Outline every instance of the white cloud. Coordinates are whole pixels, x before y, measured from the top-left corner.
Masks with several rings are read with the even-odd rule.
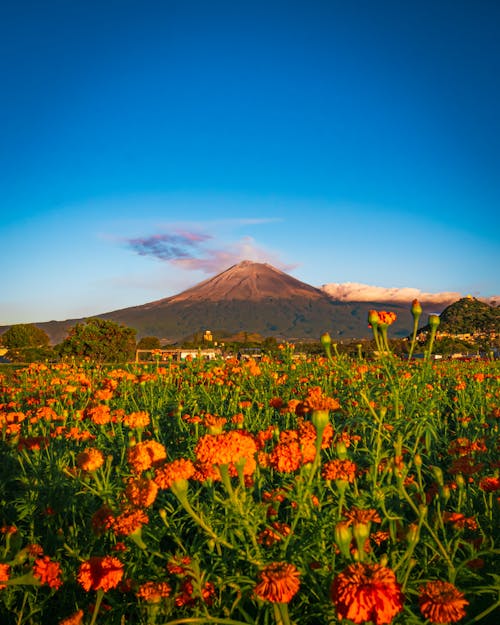
[[[328,295],[337,300],[342,301],[361,301],[378,302],[411,303],[412,299],[417,299],[423,304],[432,305],[430,304],[448,305],[465,296],[458,292],[448,292],[432,293],[424,292],[418,289],[409,287],[401,288],[391,288],[369,285],[353,282],[345,283],[331,283],[325,284],[321,287]],[[493,296],[488,298],[477,298],[488,303],[500,301],[500,296]]]

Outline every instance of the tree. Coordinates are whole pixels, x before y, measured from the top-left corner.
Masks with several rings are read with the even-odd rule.
[[[33,324],[15,324],[8,329],[2,336],[2,344],[8,350],[4,357],[13,362],[32,362],[41,361],[54,358],[54,354],[53,350],[50,346],[50,339],[45,331]]]
[[[45,331],[33,324],[17,324],[10,327],[2,336],[2,342],[5,347],[9,349],[41,347],[47,347],[50,343],[49,337]]]
[[[161,347],[160,338],[153,336],[145,336],[140,339],[137,345],[137,349],[144,350],[149,350],[160,349]]]
[[[66,339],[59,345],[58,350],[61,356],[73,356],[79,358],[87,358],[99,362],[108,362],[119,363],[134,359],[136,345],[136,330],[117,323],[99,318],[92,318],[74,326],[70,331]]]

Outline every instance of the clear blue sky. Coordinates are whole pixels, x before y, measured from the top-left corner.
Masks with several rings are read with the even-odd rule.
[[[140,304],[174,294],[245,258],[268,262],[313,285],[349,281],[389,287],[414,287],[427,291],[456,291],[484,296],[500,294],[500,37],[500,3],[496,0],[416,0],[288,1],[16,0],[0,7],[1,136],[0,157],[2,275],[0,291],[0,324],[80,317]]]

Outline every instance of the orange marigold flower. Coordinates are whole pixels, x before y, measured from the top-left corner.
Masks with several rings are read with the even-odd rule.
[[[94,423],[98,425],[105,425],[111,421],[110,407],[106,405],[99,405],[92,408],[87,409],[86,416]]]
[[[260,599],[274,603],[289,603],[298,591],[300,586],[300,574],[296,567],[292,564],[287,562],[273,562],[260,571],[258,584],[254,588],[255,593]]]
[[[10,565],[6,564],[0,563],[0,582],[8,581],[10,573]],[[0,590],[6,588],[5,584],[0,583]]]
[[[335,577],[331,586],[331,597],[337,611],[338,619],[349,619],[356,624],[361,624],[371,620],[376,625],[387,625],[402,610],[404,598],[394,572],[390,569],[379,564],[354,563],[350,565]]]
[[[445,581],[430,581],[425,586],[420,588],[419,604],[422,615],[433,624],[444,624],[455,623],[464,617],[466,613],[464,608],[470,603],[464,597],[463,593],[458,590],[453,584]]]
[[[161,489],[167,489],[171,487],[174,482],[185,479],[186,480],[190,479],[195,474],[195,469],[191,460],[181,458],[166,464],[157,469],[154,480],[155,484]]]
[[[162,444],[154,440],[148,440],[136,444],[128,450],[127,458],[134,471],[138,474],[150,468],[154,465],[166,459],[167,456],[165,448]]]
[[[329,397],[323,393],[321,387],[315,386],[316,387],[309,388],[307,392],[307,396],[304,401],[297,405],[296,410],[297,414],[302,414],[317,410],[323,410],[327,411],[332,410],[337,410],[340,408],[340,404],[336,399]]]
[[[60,621],[58,625],[80,625],[82,621],[84,614],[83,610],[79,608],[79,610],[70,616],[65,618]]]
[[[381,523],[381,520],[379,513],[374,509],[361,509],[354,506],[349,510],[344,512],[343,516],[350,522],[354,524],[365,524],[371,522]]]
[[[269,456],[269,463],[277,471],[285,473],[292,473],[298,469],[301,465],[302,457],[300,446],[297,441],[292,441],[288,443],[278,443]]]
[[[171,588],[167,582],[157,582],[149,581],[140,585],[136,593],[137,597],[142,599],[149,603],[159,603],[164,598],[170,596]]]
[[[257,446],[253,436],[248,432],[244,430],[233,430],[228,432],[224,432],[220,434],[206,434],[199,439],[195,449],[195,454],[199,462],[203,464],[208,464],[220,466],[225,464],[229,465],[229,471],[232,476],[237,476],[236,464],[242,463],[243,467],[243,473],[250,476],[255,471]]]
[[[114,520],[114,516],[112,510],[108,506],[104,505],[95,512],[92,517],[91,520],[92,529],[95,534],[99,536],[112,527]]]
[[[478,525],[476,520],[472,517],[466,517],[463,513],[443,511],[443,521],[446,523],[451,523],[455,529],[465,529],[474,530],[478,529]]]
[[[132,413],[128,415],[123,415],[123,423],[127,426],[131,428],[142,428],[150,424],[150,417],[148,412],[144,411],[138,411]]]
[[[334,459],[325,463],[322,469],[322,475],[325,480],[342,480],[350,483],[354,482],[357,470],[357,465],[353,462],[347,459],[342,460],[338,459]]]
[[[128,500],[133,506],[146,508],[153,504],[156,498],[158,491],[158,485],[153,480],[143,477],[129,478],[125,491],[125,494]]]
[[[479,482],[479,488],[485,492],[494,492],[500,489],[500,477],[491,477],[487,476],[482,478]]]
[[[59,563],[51,560],[48,556],[45,556],[36,560],[33,569],[33,576],[40,580],[42,584],[47,584],[53,589],[59,589],[63,583],[61,577],[61,567]]]
[[[137,509],[133,510],[126,510],[113,519],[112,528],[116,535],[128,536],[141,528],[143,524],[146,524],[150,521],[147,515],[142,509]]]
[[[77,466],[82,470],[87,472],[91,472],[95,471],[101,467],[104,463],[104,455],[99,449],[90,447],[84,450],[77,455],[76,460]]]
[[[291,527],[287,524],[279,521],[276,521],[271,524],[273,526],[263,529],[265,530],[261,531],[257,537],[258,542],[266,547],[270,547],[276,543],[282,540],[285,536],[289,535],[291,531]]]
[[[102,590],[106,592],[118,586],[124,574],[123,565],[118,559],[112,556],[108,556],[102,557],[94,556],[80,565],[77,577],[79,583],[87,592],[91,590]]]

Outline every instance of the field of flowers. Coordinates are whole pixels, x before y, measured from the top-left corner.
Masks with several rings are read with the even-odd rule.
[[[206,623],[240,625],[349,623],[398,624],[499,622],[499,493],[498,423],[500,415],[499,362],[401,361],[388,356],[380,360],[336,356],[294,359],[292,346],[284,346],[279,359],[169,362],[114,368],[89,364],[30,365],[0,376],[0,621],[2,625],[155,624]]]

